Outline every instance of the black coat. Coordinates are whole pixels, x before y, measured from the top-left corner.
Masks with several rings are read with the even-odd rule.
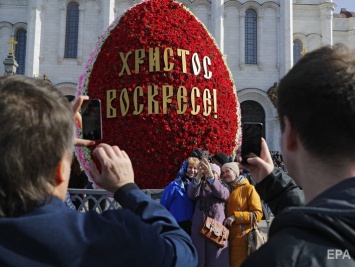
[[[306,206],[302,207],[290,207],[283,210],[286,205],[301,206],[303,202],[303,193],[286,174],[275,169],[272,174],[256,186],[257,190],[262,198],[268,199],[270,207],[276,216],[272,223],[269,231],[268,242],[252,255],[248,257],[242,266],[271,266],[276,267],[283,266],[287,267],[298,266],[302,266],[306,267],[315,266],[323,267],[330,266],[355,266],[355,178],[351,178],[339,183],[318,196]]]

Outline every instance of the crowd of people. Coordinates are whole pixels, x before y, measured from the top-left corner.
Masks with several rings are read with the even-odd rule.
[[[96,145],[93,141],[78,139],[74,137],[74,125],[81,126],[81,119],[78,111],[85,97],[78,97],[72,104],[52,85],[39,80],[19,75],[0,77],[0,198],[0,266],[108,266],[112,265],[129,266],[292,266],[355,266],[355,211],[355,53],[342,45],[322,47],[303,56],[281,80],[277,89],[277,107],[281,131],[280,144],[283,162],[287,168],[288,174],[281,168],[275,167],[273,158],[264,139],[261,143],[261,154],[247,159],[245,166],[241,166],[239,156],[236,161],[220,162],[224,157],[214,156],[210,162],[206,159],[188,159],[183,164],[180,175],[170,186],[162,202],[167,208],[145,195],[134,182],[134,173],[129,155],[118,147],[102,143],[96,146],[92,153],[101,166],[100,172],[93,161],[90,165],[90,174],[97,185],[114,194],[114,198],[121,204],[122,209],[105,211],[101,214],[94,212],[77,212],[65,206],[74,146]],[[262,215],[260,198],[267,203],[275,216],[268,234],[268,241],[252,255],[247,255],[243,233],[247,232],[251,214],[260,220]],[[230,227],[229,241],[224,248],[215,248],[197,235],[198,223],[204,215],[210,216]],[[189,204],[185,214],[184,207],[169,203],[169,196],[174,196]],[[247,169],[256,185],[250,185],[242,168]]]
[[[252,216],[256,216],[258,223],[262,217],[262,206],[260,198],[254,187],[249,181],[243,173],[242,167],[238,162],[234,162],[234,158],[223,152],[219,152],[207,159],[202,157],[202,150],[198,149],[193,152],[191,157],[184,161],[176,179],[165,188],[161,198],[160,203],[167,208],[183,228],[191,237],[198,254],[198,267],[213,267],[226,266],[237,267],[248,257],[248,242],[246,238],[247,234],[252,230],[250,223]],[[223,248],[219,247],[201,235],[200,231],[203,221],[208,216],[221,223],[226,225],[230,230],[229,240]],[[186,230],[185,225],[191,226]]]

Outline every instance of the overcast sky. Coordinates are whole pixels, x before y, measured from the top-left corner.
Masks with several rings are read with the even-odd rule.
[[[334,2],[337,6],[334,12],[335,13],[340,13],[340,9],[342,8],[346,8],[348,12],[349,11],[355,12],[355,0],[333,0],[333,4]]]

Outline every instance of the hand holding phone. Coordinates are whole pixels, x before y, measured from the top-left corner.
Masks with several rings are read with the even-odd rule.
[[[101,101],[98,99],[90,99],[88,100],[84,100],[82,106],[81,105],[82,117],[82,125],[83,139],[94,140],[101,140],[102,138],[102,126],[101,105]]]
[[[209,151],[205,150],[206,151],[202,151],[202,158],[205,158],[208,162],[209,160]]]
[[[246,122],[242,124],[242,145],[241,152],[242,160],[242,164],[248,164],[247,159],[251,157],[260,156],[261,148],[262,129],[263,127],[262,123]]]
[[[261,151],[260,156],[257,160],[257,158],[251,158],[249,163],[247,167],[250,172],[252,176],[252,179],[257,183],[261,182],[264,178],[265,178],[272,172],[274,168],[274,164],[269,150],[266,141],[262,138],[261,145]]]
[[[80,108],[84,100],[90,99],[88,98],[90,97],[81,95],[77,97],[76,97],[74,101],[71,103],[74,115],[74,118],[76,126],[80,129],[82,129],[82,117],[80,113]],[[80,146],[85,147],[93,145],[95,145],[95,141],[79,138],[75,138],[75,146]]]

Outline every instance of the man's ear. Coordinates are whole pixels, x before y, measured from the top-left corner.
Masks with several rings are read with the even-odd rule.
[[[65,180],[64,177],[64,169],[63,158],[58,164],[56,170],[56,177],[57,185],[61,184]]]
[[[288,117],[286,116],[283,117],[285,127],[284,132],[286,146],[289,151],[295,151],[298,147],[299,144],[297,143],[299,142],[298,135],[295,130],[295,129],[292,125]]]

